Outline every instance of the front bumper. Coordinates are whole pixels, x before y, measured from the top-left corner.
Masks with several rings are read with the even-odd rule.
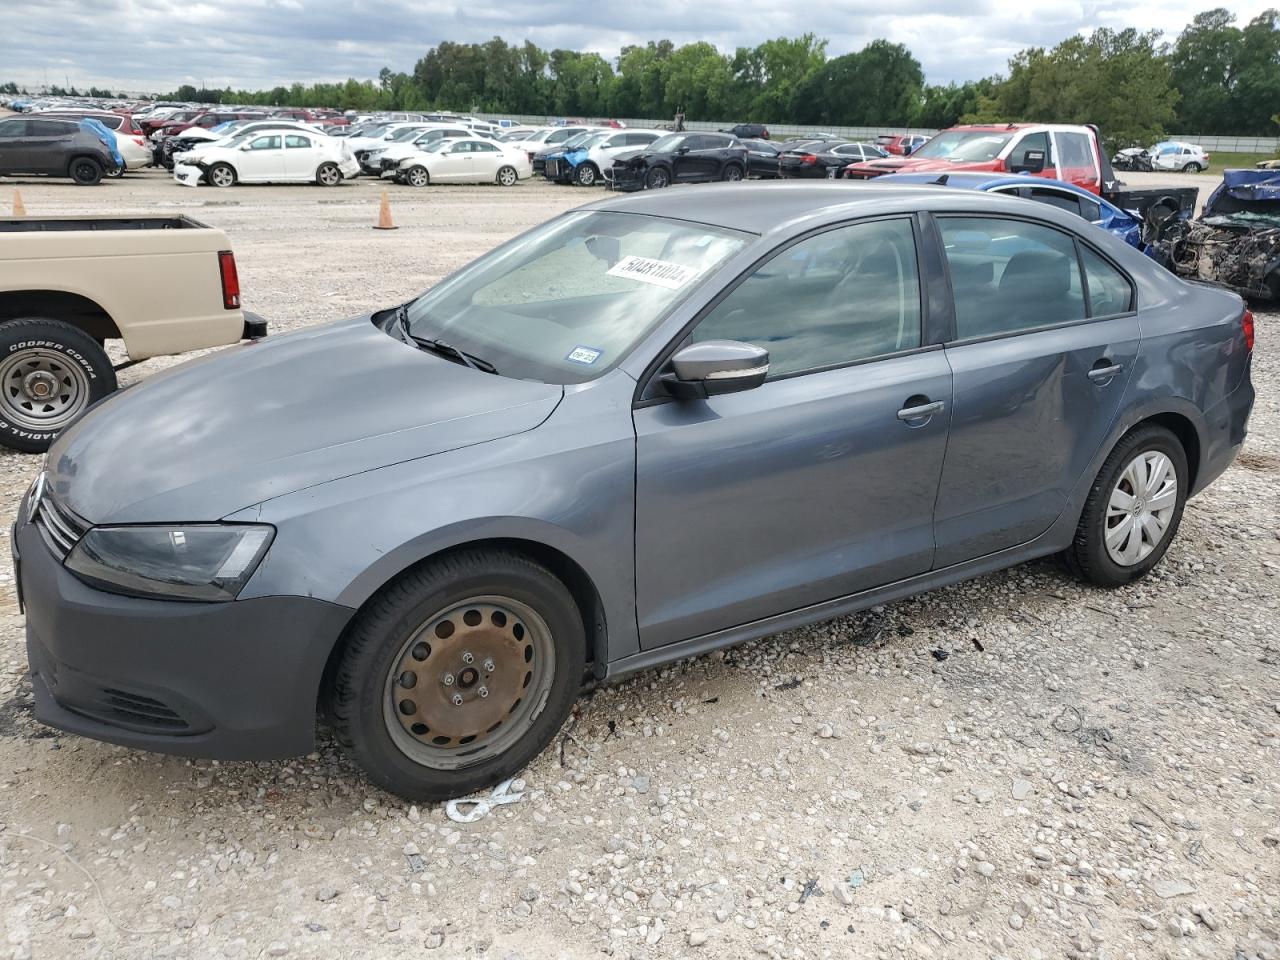
[[[193,187],[198,186],[202,183],[204,175],[204,170],[196,166],[180,163],[175,163],[173,170],[173,174],[175,181],[184,185]]]
[[[647,171],[630,168],[620,168],[615,166],[605,174],[606,185],[609,189],[624,192],[632,192],[644,189],[645,185],[645,176]]]
[[[275,759],[307,753],[313,748],[317,698],[326,659],[353,610],[306,597],[281,596],[220,603],[195,603],[129,598],[91,589],[67,571],[51,553],[36,525],[21,523],[14,528],[16,569],[25,606],[28,656],[38,721],[68,732],[129,747],[188,756],[246,760]]]

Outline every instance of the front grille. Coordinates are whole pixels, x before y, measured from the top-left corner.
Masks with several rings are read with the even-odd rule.
[[[545,175],[549,178],[555,178],[559,176],[559,170],[560,164],[558,160],[550,159],[545,161]]]
[[[41,484],[37,492],[37,497],[32,509],[31,522],[35,523],[50,549],[60,561],[64,560],[73,548],[89,529],[90,525],[58,501],[46,485]]]

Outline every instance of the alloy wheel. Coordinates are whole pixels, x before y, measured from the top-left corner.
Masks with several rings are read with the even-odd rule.
[[[221,187],[228,187],[234,184],[234,174],[229,167],[221,166],[213,169],[209,174],[210,179],[214,186]]]
[[[1160,451],[1148,450],[1135,456],[1122,471],[1109,497],[1104,520],[1104,540],[1108,554],[1116,564],[1126,567],[1141,563],[1159,546],[1166,536],[1178,503],[1178,475],[1170,458]]]
[[[546,622],[528,605],[507,597],[481,596],[458,603],[436,614],[412,632],[390,664],[384,686],[384,722],[393,742],[402,753],[423,766],[439,769],[458,769],[499,755],[521,738],[542,710],[555,673],[555,648]]]

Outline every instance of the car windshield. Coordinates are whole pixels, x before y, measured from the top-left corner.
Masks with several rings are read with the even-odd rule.
[[[751,241],[750,235],[717,227],[655,217],[604,211],[580,211],[560,217],[484,256],[408,305],[408,324],[414,337],[439,340],[491,363],[503,376],[565,384],[592,381],[623,359],[675,306],[688,297],[717,267]]]
[[[387,135],[386,139],[393,142],[401,142],[409,140],[415,137],[422,132],[421,127],[403,127]]]
[[[574,149],[586,150],[595,147],[605,140],[611,134],[607,133],[598,133],[589,136],[580,143],[577,144]]]
[[[578,149],[586,140],[590,139],[593,134],[589,132],[581,132],[567,139],[560,145],[562,149],[567,150]]]
[[[669,134],[656,139],[648,148],[651,152],[670,153],[676,150],[687,140],[687,136],[683,134]]]
[[[911,154],[913,158],[941,159],[975,162],[994,160],[1013,137],[1013,133],[1002,133],[987,131],[946,131],[937,135]]]

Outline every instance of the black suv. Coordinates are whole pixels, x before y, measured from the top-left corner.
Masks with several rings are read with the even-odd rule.
[[[622,191],[661,188],[677,183],[694,183],[718,181],[741,181],[747,173],[747,151],[735,137],[721,133],[695,133],[669,133],[642,150],[617,155],[611,168],[603,172],[609,188]]]
[[[765,125],[757,123],[743,123],[721,131],[742,139],[761,139],[766,140],[770,139],[770,135]]]
[[[38,119],[24,116],[0,120],[0,175],[44,175],[69,178],[82,185],[95,185],[116,166],[112,153],[93,131],[74,120]]]

